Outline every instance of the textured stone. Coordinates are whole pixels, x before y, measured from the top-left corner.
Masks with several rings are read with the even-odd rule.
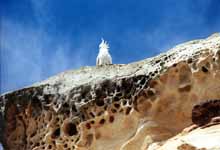
[[[155,57],[146,59],[141,61],[125,65],[113,65],[97,67],[84,67],[78,70],[65,72],[33,85],[29,87],[1,95],[0,100],[1,116],[0,114],[1,126],[1,140],[6,149],[42,150],[47,149],[66,150],[104,150],[121,150],[146,149],[149,147],[159,147],[161,143],[174,136],[193,123],[199,125],[203,125],[209,123],[211,118],[219,115],[212,115],[212,111],[208,116],[208,121],[202,121],[199,113],[203,113],[203,105],[198,105],[214,99],[220,99],[220,38],[219,34],[214,34],[208,38],[199,40],[192,41],[178,45],[170,50]],[[185,147],[193,149],[195,147],[190,144],[180,145],[180,149]],[[210,105],[210,108],[220,108],[215,105]]]
[[[149,146],[148,150],[220,150],[220,122],[218,122],[218,124],[213,125],[203,128],[205,127],[200,127],[193,130],[189,132],[186,132],[184,131],[180,133],[176,136],[172,138],[167,140],[166,142],[162,143],[153,144]]]

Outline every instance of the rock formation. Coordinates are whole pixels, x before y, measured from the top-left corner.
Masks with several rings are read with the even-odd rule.
[[[215,34],[205,39],[197,40],[178,45],[167,52],[155,57],[138,62],[125,65],[114,65],[98,67],[84,67],[78,70],[65,72],[29,87],[1,95],[0,100],[1,141],[6,149],[11,150],[17,149],[18,150],[130,150],[165,149],[170,150],[170,145],[175,145],[171,142],[182,142],[181,138],[186,139],[191,136],[200,138],[199,134],[203,135],[206,130],[217,131],[219,136],[219,130],[218,119],[212,123],[214,118],[219,117],[220,81],[220,34]],[[195,149],[199,146],[192,142],[178,143],[171,149]],[[194,123],[195,128],[188,128]],[[203,144],[201,148],[207,148]],[[187,130],[181,131],[188,126]]]

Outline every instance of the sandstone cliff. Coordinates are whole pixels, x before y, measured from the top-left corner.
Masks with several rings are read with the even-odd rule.
[[[198,140],[207,134],[212,138],[216,141],[215,135],[220,135],[218,119],[215,119],[214,124],[211,123],[214,118],[220,115],[220,72],[220,34],[214,34],[206,39],[196,40],[181,44],[175,47],[167,52],[155,57],[138,62],[125,65],[115,65],[96,67],[84,67],[78,70],[65,72],[41,82],[26,88],[4,94],[0,96],[0,123],[1,141],[4,145],[5,149],[14,150],[14,149],[21,150],[118,150],[175,149],[181,149],[213,148],[220,149],[220,145],[212,145],[205,140],[207,145],[198,146]],[[197,142],[191,142],[190,137],[193,137]],[[193,129],[189,128],[193,123],[196,127]],[[187,131],[183,130],[185,128],[189,129]],[[209,131],[214,134],[208,134]]]

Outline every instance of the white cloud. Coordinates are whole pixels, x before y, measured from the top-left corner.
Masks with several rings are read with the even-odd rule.
[[[23,25],[4,18],[2,19],[1,46],[1,55],[0,59],[1,65],[1,87],[0,92],[7,90],[13,90],[33,83],[34,82],[39,81],[46,77],[53,75],[56,73],[63,71],[68,68],[76,68],[84,64],[84,60],[79,57],[82,53],[76,50],[69,39],[62,43],[62,37],[54,37],[48,34],[41,29],[37,29],[31,26]],[[68,55],[67,51],[71,51],[71,49],[75,49],[75,55]],[[71,59],[78,63],[72,63]]]

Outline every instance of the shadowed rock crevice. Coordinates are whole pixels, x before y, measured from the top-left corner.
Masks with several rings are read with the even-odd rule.
[[[220,117],[220,100],[210,100],[203,102],[200,104],[198,104],[193,107],[192,114],[192,122],[195,124],[199,125],[199,126],[207,124],[211,121],[212,118],[216,117]]]

